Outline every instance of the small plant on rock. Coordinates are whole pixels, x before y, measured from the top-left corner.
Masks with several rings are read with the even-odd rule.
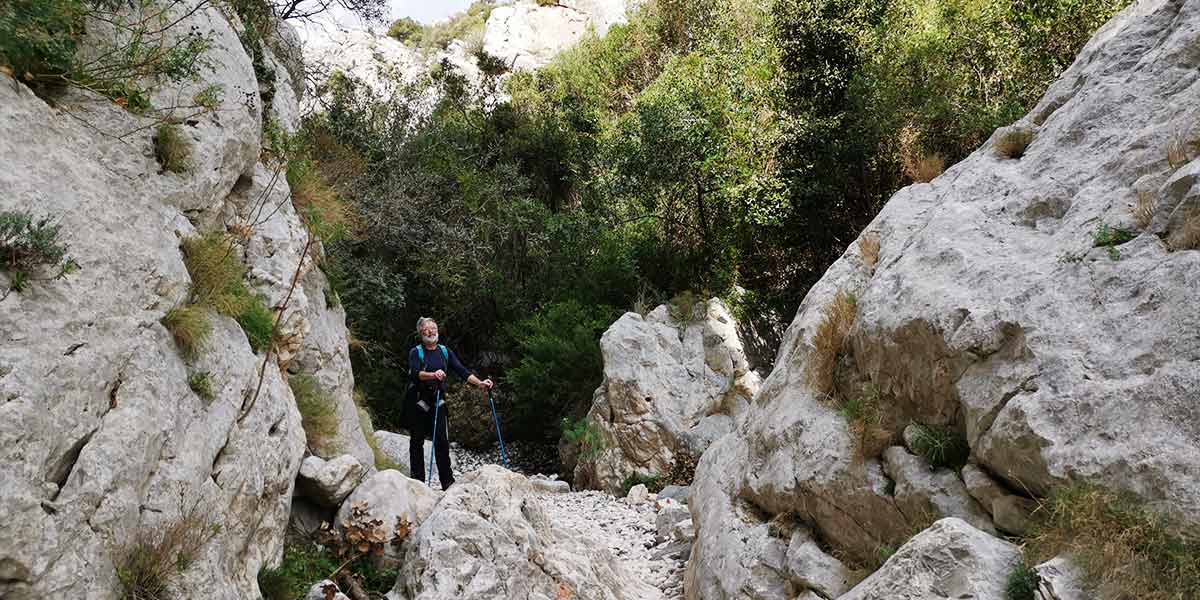
[[[219,524],[210,522],[208,509],[200,507],[199,501],[185,508],[182,491],[180,497],[181,510],[179,520],[165,528],[140,530],[128,544],[116,549],[114,561],[118,580],[122,586],[120,600],[169,600],[173,597],[168,592],[171,585],[190,565],[198,557],[200,552],[221,530]]]
[[[1119,228],[1111,227],[1106,224],[1101,224],[1095,233],[1093,239],[1093,243],[1094,247],[1106,247],[1110,258],[1115,261],[1120,259],[1120,251],[1115,247],[1133,240],[1136,237],[1136,233],[1131,231]]]
[[[831,303],[823,309],[823,317],[812,339],[813,350],[809,353],[806,370],[806,379],[813,390],[830,398],[834,391],[834,370],[837,360],[856,318],[857,307],[855,295],[842,291],[838,291]]]
[[[881,247],[881,240],[879,234],[875,232],[867,232],[860,237],[858,243],[861,257],[864,264],[867,268],[868,272],[873,274],[878,260]]]
[[[867,458],[879,455],[891,442],[891,434],[882,425],[883,414],[880,390],[875,386],[869,383],[857,398],[849,399],[842,403],[841,412],[847,422],[854,441],[855,453],[858,458]]]
[[[570,444],[578,444],[580,449],[579,460],[588,461],[597,457],[608,446],[601,430],[592,422],[585,418],[573,423],[565,416],[560,423],[563,438]]]
[[[1130,213],[1139,229],[1144,230],[1149,227],[1154,215],[1155,209],[1155,198],[1153,193],[1148,191],[1142,190],[1137,193],[1137,199],[1135,204],[1130,207]]]
[[[206,371],[198,371],[189,375],[188,382],[190,389],[205,401],[210,402],[215,398],[215,394],[212,385],[210,372]]]
[[[255,295],[248,298],[236,319],[246,334],[249,344],[255,353],[263,351],[270,345],[274,337],[275,319],[275,313],[268,308],[262,296]]]
[[[178,125],[162,123],[155,130],[155,134],[153,138],[156,158],[163,170],[178,174],[186,172],[191,166],[191,144]]]
[[[290,377],[288,382],[296,401],[302,420],[302,425],[311,446],[326,448],[337,434],[338,428],[337,417],[333,403],[327,392],[313,375],[301,374]]]
[[[965,437],[956,431],[949,428],[936,427],[921,424],[917,424],[915,428],[916,432],[912,443],[914,452],[923,457],[931,467],[940,468],[958,469],[965,465],[969,457],[970,449]]]
[[[67,247],[59,241],[60,225],[47,218],[34,218],[30,213],[22,211],[0,211],[0,266],[11,274],[11,291],[22,292],[29,282],[63,278],[76,270],[79,264],[66,255]],[[33,275],[48,267],[54,267],[58,272],[51,277],[38,278]]]
[[[206,342],[211,332],[211,327],[206,310],[202,306],[190,305],[186,305],[172,308],[160,321],[171,334],[184,355],[188,357],[193,357],[199,354]]]
[[[1039,577],[1036,571],[1024,562],[1020,562],[1012,570],[1006,582],[1006,600],[1036,600],[1039,582]]]

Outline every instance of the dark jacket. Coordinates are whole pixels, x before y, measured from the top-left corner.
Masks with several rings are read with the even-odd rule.
[[[411,349],[409,355],[409,386],[402,412],[402,423],[411,430],[412,418],[433,418],[417,404],[424,399],[428,408],[432,411],[439,387],[443,403],[448,386],[446,379],[440,382],[436,380],[420,381],[419,376],[420,371],[431,372],[441,370],[456,373],[464,382],[471,373],[462,363],[452,350],[447,349],[445,358],[440,347],[431,351],[427,349],[424,352],[424,363],[418,351],[419,345]]]

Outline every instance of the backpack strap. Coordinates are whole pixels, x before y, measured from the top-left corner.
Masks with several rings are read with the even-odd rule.
[[[425,359],[425,354],[423,346],[419,344],[415,347],[421,366],[421,370],[425,370],[424,367],[426,366]],[[443,345],[439,344],[438,346],[444,359],[444,364],[447,368],[449,367],[448,354],[448,349]]]
[[[449,369],[448,354],[448,349],[443,345],[439,344],[438,346],[443,356],[444,360],[444,365]]]

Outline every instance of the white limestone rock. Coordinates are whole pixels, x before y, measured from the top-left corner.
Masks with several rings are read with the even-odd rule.
[[[930,598],[971,598],[981,600],[1004,600],[1007,577],[1022,558],[1019,548],[976,529],[960,519],[947,518],[937,522],[898,549],[882,567],[844,595],[838,600],[924,600]]]
[[[679,450],[698,457],[707,446],[734,427],[733,417],[741,413],[759,388],[759,377],[750,370],[734,320],[722,301],[715,299],[697,304],[690,315],[673,315],[664,304],[644,317],[632,312],[624,314],[602,335],[601,346],[604,358],[604,378],[594,397],[587,419],[600,431],[605,443],[603,449],[578,462],[575,471],[576,485],[617,492],[626,478],[635,473],[665,474],[669,471]]]
[[[1001,157],[993,151],[1002,133],[930,183],[912,185],[896,193],[866,230],[881,239],[880,258],[872,274],[854,242],[808,293],[786,333],[773,370],[731,434],[709,447],[700,462],[692,492],[697,535],[687,578],[689,598],[733,598],[774,550],[753,532],[776,515],[794,512],[828,548],[863,561],[880,545],[904,538],[906,518],[892,500],[877,459],[857,460],[845,419],[806,384],[805,369],[823,309],[840,290],[856,294],[857,314],[841,363],[852,374],[877,386],[886,407],[883,424],[897,439],[908,422],[961,428],[971,448],[971,460],[1012,488],[1040,496],[1074,479],[1133,494],[1193,532],[1200,527],[1200,418],[1192,401],[1200,384],[1200,342],[1183,332],[1200,331],[1200,313],[1194,310],[1194,291],[1200,283],[1200,251],[1170,251],[1159,237],[1200,201],[1196,161],[1175,171],[1166,161],[1166,147],[1178,123],[1200,122],[1200,86],[1190,85],[1195,61],[1188,49],[1200,40],[1200,2],[1146,1],[1129,7],[1103,27],[1020,125],[1035,131],[1032,142],[1019,158]],[[1128,209],[1141,189],[1158,199],[1149,229],[1119,248],[1120,261],[1092,243],[1099,225],[1135,228]]]
[[[413,528],[427,520],[443,493],[433,490],[423,483],[410,478],[395,470],[384,470],[376,472],[360,484],[344,501],[338,511],[334,525],[338,532],[344,531],[346,522],[351,520],[354,507],[365,504],[367,513],[373,518],[381,520],[385,532],[392,532],[399,518],[406,519]],[[401,553],[395,546],[387,543],[384,555],[386,559],[399,560]]]
[[[233,188],[257,169],[262,113],[256,103],[242,104],[246,93],[258,94],[253,69],[234,28],[216,7],[186,0],[169,9],[183,20],[167,34],[196,30],[214,41],[205,56],[214,65],[196,81],[163,87],[152,99],[163,110],[215,83],[224,89],[217,111],[192,116],[178,126],[192,145],[191,168],[182,174],[162,172],[154,157],[151,121],[87,93],[69,91],[52,108],[19,83],[0,75],[0,209],[29,211],[58,219],[62,238],[81,269],[64,280],[34,282],[26,292],[9,294],[0,304],[0,456],[6,466],[0,473],[0,517],[8,524],[0,534],[0,596],[17,600],[57,597],[108,599],[119,589],[116,572],[124,547],[191,514],[200,515],[200,526],[220,528],[173,584],[197,597],[233,600],[257,595],[256,573],[279,557],[305,438],[292,395],[277,369],[268,368],[259,387],[260,357],[253,354],[240,327],[232,319],[214,315],[206,351],[187,363],[159,319],[185,299],[190,280],[179,249],[179,237],[197,234],[197,227],[219,227]],[[204,400],[188,389],[190,373],[208,372],[215,398]],[[96,26],[80,51],[87,55],[105,31]],[[11,275],[0,272],[0,288],[8,289]]]
[[[301,464],[296,485],[296,494],[310,499],[322,506],[329,508],[338,508],[342,502],[362,481],[367,472],[355,457],[348,455],[343,455],[334,459],[326,461],[316,456],[308,456]]]
[[[542,6],[532,0],[522,0],[506,5],[494,7],[487,21],[483,41],[483,51],[501,59],[514,70],[532,70],[548,64],[562,50],[574,45],[589,34],[603,37],[611,26],[626,22],[627,0],[564,0],[548,6]]]
[[[632,576],[605,546],[599,546],[570,528],[558,526],[550,510],[527,479],[496,466],[487,466],[463,476],[450,488],[431,514],[404,544],[399,580],[388,596],[389,600],[480,600],[510,597],[547,598],[572,597],[661,599],[663,593]]]
[[[884,452],[884,472],[895,481],[894,495],[897,506],[910,522],[915,523],[932,521],[944,517],[959,517],[980,530],[994,534],[995,529],[988,514],[968,493],[962,482],[954,472],[948,469],[930,470],[929,466],[920,458],[911,454],[904,447],[894,446]]]

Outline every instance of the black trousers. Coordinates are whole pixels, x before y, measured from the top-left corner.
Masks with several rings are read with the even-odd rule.
[[[412,478],[424,482],[426,465],[423,449],[425,439],[433,428],[434,409],[426,412],[415,407],[410,436],[410,470]],[[437,411],[437,431],[434,440],[434,454],[443,491],[449,488],[454,482],[449,451],[447,405],[442,405]],[[432,400],[427,403],[432,405]]]

